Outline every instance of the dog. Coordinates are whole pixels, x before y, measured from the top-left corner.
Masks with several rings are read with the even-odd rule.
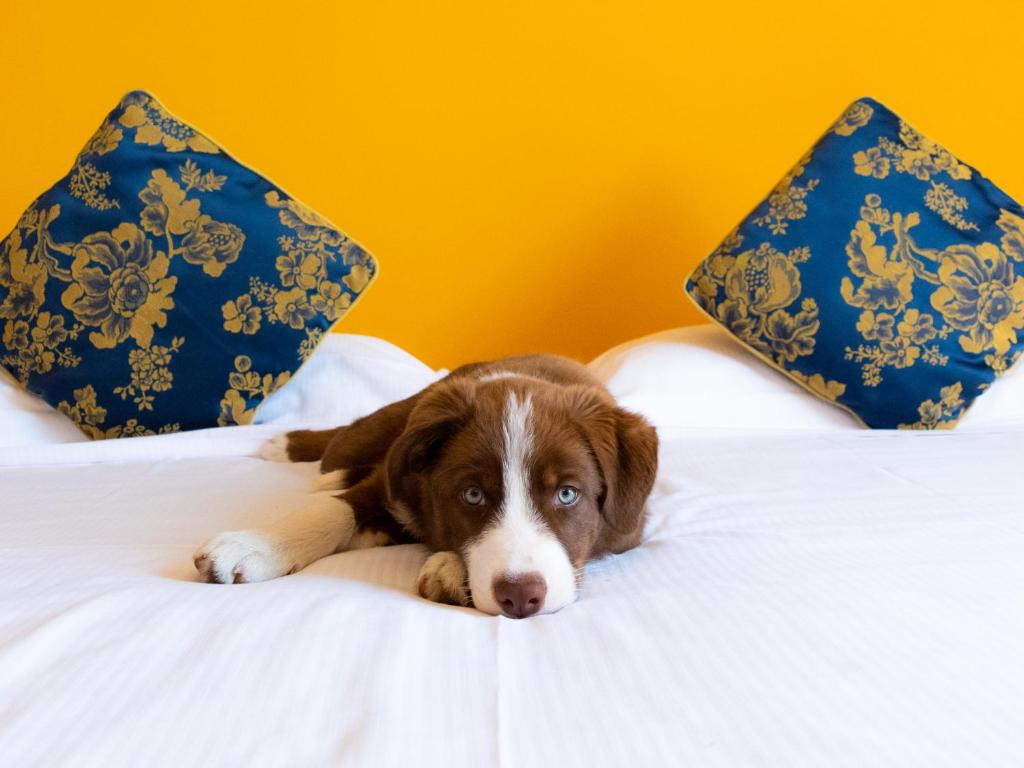
[[[271,439],[261,451],[265,458],[298,462],[320,461],[321,478],[304,507],[277,523],[261,529],[222,533],[209,541],[195,553],[195,568],[206,581],[220,583],[255,582],[290,574],[331,553],[364,547],[419,542],[432,551],[416,578],[418,594],[431,601],[474,607],[488,614],[520,618],[557,611],[575,600],[587,561],[631,549],[640,542],[657,467],[658,435],[645,418],[618,407],[609,392],[582,364],[554,355],[529,355],[463,366],[411,397],[337,429],[292,431]]]

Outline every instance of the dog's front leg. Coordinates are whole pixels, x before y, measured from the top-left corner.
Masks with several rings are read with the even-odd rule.
[[[263,581],[294,572],[321,558],[346,548],[351,540],[356,526],[352,505],[338,496],[336,490],[311,493],[304,507],[263,528],[221,533],[204,544],[194,555],[195,567],[204,580],[213,583],[243,583]]]
[[[417,579],[417,590],[422,598],[435,602],[466,606],[470,605],[470,597],[467,582],[467,570],[462,556],[455,552],[445,551],[432,554],[422,566]]]

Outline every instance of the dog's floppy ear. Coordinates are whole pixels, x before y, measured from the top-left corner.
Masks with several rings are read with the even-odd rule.
[[[469,382],[456,379],[442,382],[424,392],[410,414],[404,431],[389,449],[385,462],[388,493],[391,500],[402,497],[405,484],[415,480],[414,476],[426,471],[436,462],[446,441],[467,423],[473,412],[475,394],[473,385]]]
[[[657,468],[658,437],[655,428],[643,417],[611,404],[586,388],[578,388],[570,394],[579,425],[589,443],[600,469],[604,485],[604,492],[599,500],[603,517],[616,534],[629,537],[639,536],[643,525],[646,500],[652,490]]]

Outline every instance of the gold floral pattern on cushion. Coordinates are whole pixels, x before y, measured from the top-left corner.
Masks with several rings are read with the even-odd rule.
[[[1000,242],[1000,249],[1011,259],[1018,262],[1024,261],[1024,219],[1008,211],[1002,210],[996,224],[1003,233]]]
[[[808,206],[807,197],[817,186],[820,180],[815,178],[809,179],[802,187],[794,182],[803,175],[807,162],[811,159],[809,154],[799,162],[790,173],[785,176],[771,193],[767,201],[767,211],[751,220],[759,226],[768,228],[773,235],[785,235],[792,221],[803,219],[807,215]]]
[[[154,100],[145,96],[137,97],[129,95],[127,104],[118,121],[122,127],[135,129],[134,142],[153,146],[160,144],[169,152],[181,152],[187,149],[204,153],[216,153],[220,150],[215,144],[190,126],[180,121],[168,113],[164,107]]]
[[[126,437],[252,421],[262,400],[285,383],[369,285],[377,271],[375,259],[325,218],[223,152],[201,133],[174,116],[148,94],[133,91],[109,114],[78,155],[70,172],[27,209],[0,246],[0,363],[23,385],[60,409],[92,438]]]
[[[270,192],[264,197],[267,205],[278,210],[281,223],[294,231],[300,240],[307,241],[318,241],[330,246],[335,246],[339,244],[339,234],[322,216],[300,202],[292,199],[282,198],[278,192]]]
[[[886,137],[880,138],[877,146],[853,154],[854,171],[858,174],[885,180],[891,168],[898,173],[910,174],[920,180],[930,182],[923,195],[925,206],[942,217],[947,222],[962,231],[978,231],[978,225],[963,217],[968,205],[967,199],[959,195],[947,184],[932,179],[944,174],[952,181],[971,179],[971,169],[957,160],[951,153],[920,133],[904,122],[900,121],[898,142]]]
[[[959,382],[941,388],[938,400],[926,399],[918,406],[919,420],[909,424],[899,424],[900,429],[951,429],[956,425],[958,413],[964,404],[962,397],[963,385]]]
[[[124,399],[130,397],[140,410],[153,410],[154,394],[171,390],[173,386],[174,376],[170,368],[172,357],[184,344],[184,338],[174,338],[169,346],[154,345],[150,347],[136,349],[129,352],[128,360],[131,370],[131,376],[128,384],[114,388],[113,393]]]
[[[351,268],[350,272],[343,278],[343,283],[353,294],[357,294],[365,290],[372,276],[370,269],[366,265],[354,264]]]
[[[334,283],[323,280],[317,285],[317,293],[311,296],[310,302],[315,310],[322,313],[328,318],[333,320],[339,318],[351,305],[351,294],[344,291],[342,287]],[[346,285],[350,286],[347,281],[350,276],[346,276]]]
[[[832,128],[835,133],[841,136],[850,136],[859,128],[867,125],[874,113],[874,107],[863,101],[859,101],[852,104],[835,123]]]
[[[57,408],[79,426],[86,435],[93,439],[106,439],[171,433],[180,431],[180,424],[165,424],[157,430],[148,429],[135,419],[129,419],[123,424],[119,424],[104,428],[104,423],[107,419],[107,410],[97,404],[97,393],[90,384],[73,391],[73,404],[63,400],[58,404]]]
[[[959,342],[964,350],[971,353],[981,353],[991,349],[998,354],[1005,354],[1018,340],[1017,331],[1024,327],[1024,277],[1017,276],[1012,265],[998,246],[990,243],[982,243],[976,247],[965,245],[951,246],[941,253],[938,274],[940,286],[931,296],[931,305],[942,314],[948,324],[960,331]]]
[[[762,202],[690,276],[686,290],[699,306],[755,353],[822,398],[845,408],[871,427],[931,429],[953,426],[973,400],[1020,358],[1024,344],[1024,210],[987,179],[877,102],[865,99],[854,103]]]
[[[934,251],[918,248],[910,231],[921,222],[919,213],[892,213],[884,207],[880,195],[869,194],[859,212],[860,219],[852,231],[846,249],[850,274],[840,280],[840,294],[848,306],[862,308],[855,327],[866,343],[845,347],[845,358],[861,365],[863,386],[876,387],[882,383],[885,368],[904,369],[912,366],[919,360],[934,365],[945,366],[949,360],[938,342],[948,337],[951,329],[936,326],[934,316],[909,305],[914,298],[915,279],[922,276],[928,283],[937,280],[925,265],[934,259]],[[896,245],[890,250],[879,241],[879,235],[893,235]]]
[[[99,170],[92,160],[117,149],[123,136],[123,132],[107,119],[101,126],[79,154],[74,167],[69,175],[68,188],[71,195],[89,206],[98,210],[120,207],[120,200],[109,198],[105,193],[111,182],[110,172]]]
[[[260,329],[262,317],[262,311],[260,307],[253,304],[253,298],[247,294],[243,294],[236,299],[225,303],[222,308],[225,330],[234,333],[243,333],[249,335],[257,333]]]
[[[306,320],[313,316],[316,310],[310,303],[308,294],[301,288],[295,288],[287,291],[279,291],[275,297],[275,315],[277,320],[296,329],[302,328]]]
[[[265,398],[282,387],[290,380],[290,374],[286,372],[276,376],[268,373],[262,375],[252,369],[252,361],[248,356],[240,355],[234,360],[234,369],[228,376],[229,389],[225,391],[221,403],[221,409],[218,421],[219,426],[240,425],[251,423],[255,414],[255,409],[247,406],[253,397]]]
[[[48,373],[56,367],[73,368],[80,364],[81,358],[74,354],[66,342],[77,340],[82,327],[79,323],[67,328],[64,316],[55,315],[47,310],[38,313],[33,321],[16,319],[6,321],[0,341],[7,353],[0,357],[0,363],[10,370],[19,381],[26,381],[31,375]]]
[[[199,199],[186,200],[186,191],[167,175],[163,169],[158,169],[153,172],[144,189],[139,192],[138,197],[145,205],[140,216],[142,228],[147,232],[160,237],[175,235],[182,235],[189,231],[189,223],[198,217],[200,209]]]
[[[43,304],[45,287],[48,277],[45,265],[40,263],[29,263],[27,250],[22,249],[12,249],[6,273],[6,280],[7,294],[0,306],[0,318],[33,317]]]
[[[280,274],[281,286],[289,288],[295,286],[307,291],[317,286],[317,279],[322,270],[322,265],[315,254],[305,254],[300,251],[296,251],[279,256],[276,261],[276,267]]]
[[[245,241],[245,236],[241,229],[233,224],[215,221],[206,215],[201,215],[189,222],[187,232],[181,242],[183,258],[189,263],[201,265],[204,271],[214,277],[220,276],[226,267],[238,259]]]
[[[201,266],[204,272],[212,277],[219,277],[227,266],[238,259],[245,242],[245,233],[235,224],[216,221],[200,211],[200,199],[187,197],[188,193],[218,192],[228,178],[209,171],[205,173],[191,160],[178,168],[179,177],[184,187],[172,179],[162,170],[155,170],[146,187],[138,196],[146,205],[141,214],[141,225],[148,233],[165,237],[169,255],[180,253],[186,262]]]
[[[97,348],[112,348],[131,336],[140,346],[147,347],[153,338],[154,326],[163,327],[167,324],[167,311],[174,308],[173,294],[177,281],[177,277],[168,277],[169,260],[165,254],[153,250],[152,244],[137,226],[126,223],[119,226],[109,233],[97,233],[87,236],[73,248],[72,282],[62,294],[61,301],[83,325],[99,328],[88,336]]]
[[[792,308],[801,295],[800,265],[812,258],[808,248],[798,247],[785,254],[766,243],[734,255],[732,251],[742,249],[743,237],[734,233],[691,277],[691,288],[702,307],[725,325],[744,343],[774,363],[781,365],[813,353],[820,324],[817,301],[805,297],[795,312]],[[842,383],[807,377],[800,382],[822,393],[841,393],[844,389]]]

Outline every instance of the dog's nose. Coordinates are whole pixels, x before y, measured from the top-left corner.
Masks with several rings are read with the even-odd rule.
[[[543,606],[547,590],[546,582],[541,574],[536,572],[530,572],[525,574],[507,575],[496,579],[493,586],[494,597],[505,615],[514,618],[523,618],[531,616],[539,612]]]

